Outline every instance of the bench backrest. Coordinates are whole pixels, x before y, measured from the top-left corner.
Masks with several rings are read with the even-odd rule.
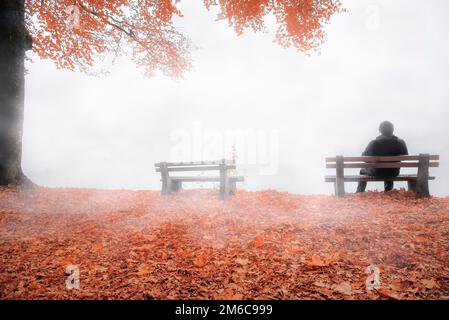
[[[223,160],[211,161],[184,162],[161,162],[155,164],[156,172],[161,172],[166,170],[168,172],[179,171],[177,172],[192,171],[201,171],[222,170],[224,169],[229,170],[236,169],[235,161],[231,160],[221,159]]]
[[[432,167],[439,167],[439,155],[419,154],[421,155],[393,156],[370,156],[348,157],[339,156],[326,158],[326,168],[337,168],[340,166],[343,168],[388,168],[419,167],[423,166]]]

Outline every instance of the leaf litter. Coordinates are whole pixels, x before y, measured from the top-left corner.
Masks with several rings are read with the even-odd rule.
[[[418,198],[403,190],[386,193],[371,192],[347,196],[343,199],[323,195],[307,196],[271,191],[248,192],[239,190],[235,196],[224,202],[216,198],[216,190],[185,190],[175,195],[163,196],[157,191],[147,191],[37,188],[26,192],[4,187],[0,192],[0,299],[449,299],[449,198]],[[64,270],[69,265],[77,265],[80,271],[80,288],[68,290]],[[379,267],[380,289],[366,290],[366,268],[372,265]]]

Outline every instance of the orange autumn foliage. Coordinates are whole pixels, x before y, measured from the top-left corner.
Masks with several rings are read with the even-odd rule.
[[[100,60],[111,54],[115,57],[121,54],[128,54],[137,66],[144,67],[147,75],[152,75],[158,70],[169,76],[180,77],[191,65],[190,53],[192,46],[188,38],[176,29],[173,24],[174,17],[183,17],[177,6],[179,1],[175,0],[56,0],[52,1],[26,0],[26,25],[33,38],[34,44],[33,48],[40,58],[53,60],[59,68],[83,71],[88,71]],[[276,41],[284,47],[293,46],[305,52],[317,49],[325,38],[324,26],[334,14],[344,10],[339,0],[218,0],[204,0],[205,6],[209,9],[213,6],[219,6],[221,10],[220,19],[226,19],[239,35],[248,27],[257,32],[263,28],[263,20],[269,14],[276,16],[277,26]],[[76,27],[71,23],[75,12],[79,18]]]
[[[384,193],[349,194],[343,199],[323,195],[307,196],[271,191],[250,192],[241,190],[226,202],[217,199],[216,190],[184,190],[171,196],[163,196],[157,191],[40,188],[27,191],[0,187],[0,299],[449,299],[449,198],[419,198],[403,190]],[[64,271],[68,265],[80,266],[80,289],[71,291],[66,288]],[[366,285],[371,264],[377,267],[380,277],[380,287],[369,290]]]
[[[144,66],[148,75],[152,75],[156,69],[172,76],[178,76],[190,66],[188,51],[190,44],[187,38],[176,30],[173,26],[173,17],[182,15],[171,0],[115,0],[111,1],[95,0],[62,0],[54,1],[26,0],[26,25],[33,38],[34,50],[41,58],[53,60],[58,67],[84,71],[93,66],[96,59],[101,58],[110,53],[120,54],[129,53],[135,63],[139,66]],[[74,14],[67,9],[74,5],[79,13],[78,26],[68,23]]]
[[[285,47],[293,46],[302,51],[307,52],[317,49],[325,39],[325,33],[323,26],[328,23],[333,15],[345,11],[340,1],[335,0],[242,0],[218,0],[221,10],[219,18],[228,20],[230,26],[233,26],[237,34],[241,34],[246,28],[251,28],[255,31],[263,30],[264,24],[263,18],[269,14],[273,14],[276,18],[277,28],[276,41],[281,45]],[[203,0],[207,7],[217,4],[217,0]]]

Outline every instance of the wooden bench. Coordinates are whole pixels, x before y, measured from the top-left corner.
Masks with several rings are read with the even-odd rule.
[[[161,193],[164,194],[168,194],[176,192],[182,189],[182,182],[219,182],[220,184],[219,194],[222,199],[234,194],[236,189],[236,182],[241,182],[245,179],[241,176],[236,176],[231,174],[231,171],[236,169],[235,161],[223,159],[218,161],[181,162],[161,162],[155,164],[156,171],[161,173],[162,188]],[[190,172],[193,171],[201,172],[208,171],[219,171],[219,176],[171,176],[170,172]]]
[[[372,156],[348,157],[339,156],[326,158],[326,169],[336,169],[336,175],[325,175],[325,182],[334,182],[335,195],[342,198],[345,194],[344,182],[359,182],[364,181],[368,182],[375,181],[407,181],[408,185],[408,190],[414,192],[419,196],[430,197],[428,181],[436,178],[429,175],[429,167],[439,167],[439,155],[419,154],[421,155],[399,156],[386,156],[382,157]],[[345,175],[344,168],[405,168],[407,167],[414,167],[418,168],[416,174],[402,174],[396,177],[382,177],[359,175]]]

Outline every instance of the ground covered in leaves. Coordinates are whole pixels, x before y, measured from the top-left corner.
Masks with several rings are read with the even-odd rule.
[[[227,201],[217,200],[215,190],[192,190],[169,196],[162,196],[156,191],[65,189],[38,188],[27,192],[10,189],[0,189],[0,299],[297,299],[449,299],[449,198],[418,199],[403,191],[394,191],[387,194],[372,192],[360,195],[348,195],[343,201],[331,196],[304,196],[272,191],[256,192],[238,191],[238,195]],[[80,271],[80,289],[66,289],[65,267],[76,264]],[[372,290],[366,290],[367,268],[370,264],[380,269],[380,288]]]

